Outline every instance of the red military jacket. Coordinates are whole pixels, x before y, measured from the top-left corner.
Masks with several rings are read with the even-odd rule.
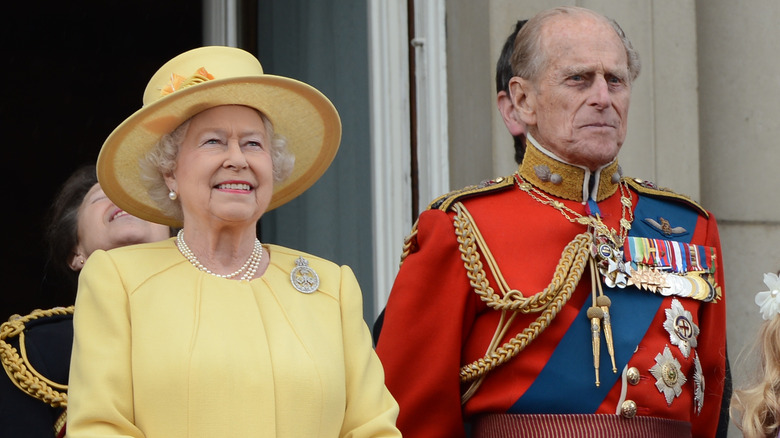
[[[420,216],[406,246],[406,254],[388,300],[377,351],[385,369],[387,386],[400,404],[399,427],[406,437],[464,437],[464,423],[489,413],[607,414],[632,418],[650,416],[690,423],[693,437],[714,437],[718,425],[726,373],[726,314],[722,260],[718,230],[714,217],[687,198],[637,181],[617,177],[617,162],[593,175],[600,184],[591,192],[596,201],[582,203],[584,181],[590,177],[589,171],[559,162],[530,146],[516,177],[503,178],[442,197]],[[637,285],[607,287],[603,275],[597,275],[604,293],[612,301],[609,308],[616,363],[614,372],[604,339],[600,341],[599,386],[595,385],[594,348],[588,309],[594,305],[590,268],[586,267],[569,298],[540,331],[539,313],[517,313],[498,343],[499,348],[489,348],[503,313],[490,307],[483,290],[492,291],[494,299],[502,294],[498,278],[527,298],[549,288],[565,247],[578,235],[588,231],[576,218],[593,214],[595,209],[606,226],[619,231],[621,219],[630,220],[630,230],[623,241],[626,265],[650,267],[649,272],[679,272],[665,288],[654,288],[646,281]],[[462,368],[480,359],[493,365],[465,404],[461,402],[470,385],[461,381]],[[469,242],[455,209],[465,210],[483,246]],[[689,280],[686,271],[707,270],[710,290],[700,281]],[[530,342],[523,334],[538,332]],[[520,343],[525,345],[504,361]]]

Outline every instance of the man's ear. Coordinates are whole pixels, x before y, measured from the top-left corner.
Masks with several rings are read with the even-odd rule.
[[[515,112],[511,97],[506,91],[500,91],[497,95],[497,106],[507,128],[512,136],[516,137],[521,135],[525,135],[526,131],[525,124],[521,121],[519,119]]]
[[[527,126],[536,125],[536,91],[533,85],[529,80],[516,76],[511,78],[509,83],[510,95],[515,116],[521,122]]]

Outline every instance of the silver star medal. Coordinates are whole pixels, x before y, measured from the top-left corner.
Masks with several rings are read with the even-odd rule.
[[[594,244],[592,251],[594,257],[597,258],[599,269],[604,279],[605,284],[609,287],[613,287],[625,288],[632,274],[632,270],[631,266],[623,261],[623,251],[606,242],[607,238],[595,236],[601,242]]]
[[[691,349],[697,347],[697,337],[699,333],[699,328],[693,321],[692,312],[685,310],[680,302],[675,297],[672,301],[671,308],[665,310],[666,318],[663,326],[670,335],[670,340],[673,345],[677,345],[685,358],[689,357]]]
[[[700,361],[697,353],[694,351],[694,364],[695,368],[693,377],[694,381],[695,390],[694,391],[694,396],[695,408],[698,416],[701,412],[703,405],[704,398],[705,382]]]
[[[313,269],[308,266],[308,261],[301,256],[296,261],[296,266],[292,271],[290,275],[291,282],[294,288],[300,292],[310,294],[318,289],[320,282],[318,275]]]
[[[656,387],[665,397],[668,405],[671,406],[673,400],[682,393],[682,386],[687,380],[682,372],[680,363],[672,354],[667,344],[664,350],[663,354],[657,354],[655,359],[656,363],[649,371],[656,379]]]

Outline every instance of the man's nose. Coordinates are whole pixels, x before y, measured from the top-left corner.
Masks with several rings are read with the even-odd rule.
[[[611,106],[611,95],[609,91],[609,85],[605,77],[600,75],[595,78],[591,88],[591,94],[589,98],[589,104],[601,109]]]

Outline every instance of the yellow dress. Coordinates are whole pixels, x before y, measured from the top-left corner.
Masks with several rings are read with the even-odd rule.
[[[67,436],[72,438],[120,436],[158,438],[197,437],[385,437],[401,435],[394,426],[399,407],[385,387],[382,367],[372,348],[370,335],[362,317],[362,299],[359,286],[350,268],[280,246],[266,245],[271,263],[263,277],[250,281],[225,280],[197,270],[178,251],[173,240],[92,253],[81,274],[74,318],[75,335],[70,375]],[[292,287],[290,275],[299,256],[303,256],[320,277],[319,289],[310,294],[301,293]]]

